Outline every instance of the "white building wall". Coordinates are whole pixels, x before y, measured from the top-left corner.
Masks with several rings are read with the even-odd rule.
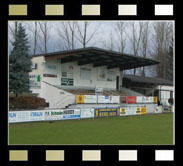
[[[95,88],[97,85],[97,87],[101,87],[111,89],[116,89],[116,81],[107,81],[107,68],[106,66],[98,67],[93,68],[93,64],[84,65],[80,66],[77,65],[77,62],[73,62],[61,64],[61,62],[59,58],[58,60],[54,60],[46,62],[46,63],[51,64],[57,66],[57,71],[55,71],[56,76],[57,75],[56,79],[55,77],[43,77],[43,79],[42,80],[47,82],[51,84],[60,86],[61,85],[61,81],[62,69],[61,65],[66,66],[73,66],[73,77],[67,77],[69,78],[73,78],[74,80],[74,86],[77,87],[90,87]],[[89,80],[81,79],[80,72],[80,67],[86,67],[91,68],[91,79]],[[97,76],[98,72],[98,68],[104,68],[106,71],[106,79],[104,80],[98,80]],[[112,71],[116,73],[116,75],[120,76],[120,78],[121,78],[120,72],[119,68],[114,68],[116,69],[110,69],[110,71]],[[46,73],[46,71],[44,68],[43,73]],[[69,86],[67,87],[71,87],[73,86]],[[120,79],[118,80],[121,81],[121,79]],[[44,67],[45,69],[45,64]],[[122,82],[118,82],[120,83]]]

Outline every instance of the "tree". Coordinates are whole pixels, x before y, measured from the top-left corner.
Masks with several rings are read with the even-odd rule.
[[[16,97],[20,94],[25,92],[29,92],[30,87],[29,86],[29,74],[28,74],[31,70],[31,65],[32,65],[31,61],[31,57],[29,54],[29,47],[28,42],[27,35],[24,28],[20,23],[18,26],[18,29],[15,41],[13,43],[13,48],[10,54],[9,59],[9,91],[14,93],[15,95],[16,93]]]
[[[143,22],[138,22],[138,24],[135,24],[135,22],[133,22],[129,24],[129,26],[131,30],[132,33],[129,34],[132,34],[132,37],[131,35],[130,37],[128,32],[125,31],[126,34],[130,42],[131,42],[134,56],[138,56],[138,53],[140,45],[141,37],[144,24]],[[134,75],[136,75],[136,69],[134,69]]]
[[[113,51],[115,50],[115,42],[113,37],[114,37],[112,30],[109,35],[108,40],[103,41],[103,47],[108,50]]]
[[[41,50],[42,52],[47,53],[48,51],[48,42],[50,38],[50,31],[52,27],[52,24],[50,22],[44,21],[46,22],[39,22],[39,26],[42,33],[42,38],[43,40],[42,41],[44,48],[45,49]]]
[[[77,27],[78,35],[77,33],[76,38],[82,46],[84,48],[86,48],[89,42],[91,42],[92,38],[96,35],[96,33],[99,29],[100,25],[95,27],[93,30],[93,32],[89,33],[88,34],[88,30],[91,24],[91,22],[90,22],[84,21],[86,22],[78,23],[77,22]]]
[[[173,36],[172,39],[170,43],[169,50],[167,56],[168,65],[166,66],[168,66],[167,69],[166,74],[167,72],[167,79],[173,81],[173,64],[174,66],[173,61],[174,61],[173,56]]]
[[[77,27],[77,23],[74,21],[71,22],[69,21],[65,22],[62,22],[58,24],[57,31],[58,35],[63,42],[64,44],[64,49],[68,50],[72,50],[75,49],[75,45],[76,43],[75,38],[75,34],[77,29],[76,25]]]
[[[117,45],[119,52],[124,53],[124,52],[126,45],[126,39],[124,37],[125,27],[125,25],[126,27],[125,22],[117,22],[115,25],[115,31],[118,38],[118,47]]]
[[[153,58],[159,61],[160,61],[160,63],[156,68],[156,73],[157,77],[164,78],[164,79],[168,79],[168,71],[170,70],[166,70],[169,68],[169,63],[171,58],[168,57],[169,53],[169,49],[171,44],[171,42],[173,35],[173,27],[171,22],[155,22],[154,25],[154,46],[153,55],[152,53]],[[172,57],[173,59],[173,55],[172,53]]]
[[[142,55],[145,59],[147,57],[148,47],[149,42],[148,44],[149,38],[149,22],[145,22],[144,25],[142,32]],[[143,67],[141,75],[144,76],[146,75],[145,71],[145,67]]]
[[[39,29],[40,31],[38,24],[38,22],[36,21],[34,22],[30,22],[26,23],[27,27],[27,31],[28,29],[31,34],[31,37],[29,38],[32,38],[33,48],[33,55],[36,55],[38,47],[38,42],[40,39],[40,34]]]

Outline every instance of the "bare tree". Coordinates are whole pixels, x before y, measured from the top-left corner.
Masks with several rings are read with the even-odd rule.
[[[118,43],[118,48],[119,52],[124,53],[124,52],[126,45],[126,39],[124,37],[125,27],[125,25],[126,27],[125,22],[117,22],[115,25],[115,31],[119,42]]]
[[[160,61],[160,63],[156,68],[156,72],[158,77],[167,79],[167,74],[168,76],[167,70],[169,62],[168,61],[169,47],[170,47],[173,35],[173,27],[171,22],[156,22],[153,24],[154,32],[154,46],[153,55],[152,53],[153,58],[159,61]]]
[[[9,37],[11,44],[15,39],[16,41],[16,37],[18,28],[18,22],[16,21],[15,20],[14,24],[9,24]]]
[[[42,51],[44,51],[44,53],[47,53],[48,49],[48,42],[50,38],[50,34],[49,34],[52,27],[51,23],[46,21],[44,22],[39,22],[40,32],[41,30],[42,36],[42,41],[44,48],[43,50],[40,48],[42,47],[39,47],[41,50]]]
[[[149,32],[150,34],[149,29],[149,22],[145,22],[144,25],[142,32],[142,55],[145,59],[147,56],[148,50],[148,46],[149,42],[148,44],[149,36]],[[145,67],[143,67],[142,70],[141,75],[143,76],[147,75],[145,73]]]
[[[71,50],[75,48],[76,41],[75,40],[76,31],[77,27],[77,23],[74,21],[70,22],[72,21],[67,21],[69,22],[60,22],[57,27],[57,31],[58,35],[63,42],[64,44],[64,49],[69,50]]]
[[[30,36],[32,37],[33,49],[33,54],[34,56],[37,52],[38,46],[39,48],[38,44],[41,38],[40,31],[39,27],[38,22],[34,21],[36,22],[28,22],[26,23],[27,27],[27,29],[30,33],[31,35]]]
[[[107,49],[108,50],[113,51],[115,48],[115,42],[113,32],[111,31],[107,40],[105,38],[105,41],[103,41],[103,47]]]
[[[89,22],[85,21],[86,22],[78,23],[77,24],[77,28],[78,34],[77,32],[76,38],[83,47],[84,48],[88,45],[89,41],[90,43],[91,41],[96,34],[99,29],[100,25],[96,26],[93,30],[92,32],[90,31],[91,33],[88,33],[89,28],[90,30],[90,25],[93,23]]]
[[[132,33],[131,32],[130,34],[132,34],[132,36],[130,36],[129,37],[129,32],[124,31],[126,32],[125,33],[127,36],[132,45],[133,52],[134,56],[138,56],[138,53],[140,45],[141,38],[142,34],[143,26],[144,26],[143,22],[138,22],[138,24],[135,24],[135,22],[131,22],[133,23],[129,23],[129,26]],[[136,75],[136,69],[134,69],[134,75]]]

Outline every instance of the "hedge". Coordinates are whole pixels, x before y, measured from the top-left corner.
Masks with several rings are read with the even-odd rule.
[[[45,99],[39,97],[29,96],[19,96],[17,97],[10,97],[9,100],[9,108],[10,110],[23,109],[35,109],[44,108],[46,107],[46,103]]]

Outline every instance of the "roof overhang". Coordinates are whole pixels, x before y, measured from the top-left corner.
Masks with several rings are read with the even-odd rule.
[[[127,54],[123,54],[119,52],[111,51],[99,48],[91,47],[87,48],[85,48],[72,50],[59,52],[36,55],[34,56],[45,56],[45,61],[48,61],[57,59],[61,59],[61,63],[76,62],[81,66],[84,65],[89,64],[93,64],[93,67],[105,66],[109,69],[116,68],[120,68],[120,70],[127,70],[140,67],[154,65],[159,64],[159,62],[148,58],[144,58],[131,55]]]

